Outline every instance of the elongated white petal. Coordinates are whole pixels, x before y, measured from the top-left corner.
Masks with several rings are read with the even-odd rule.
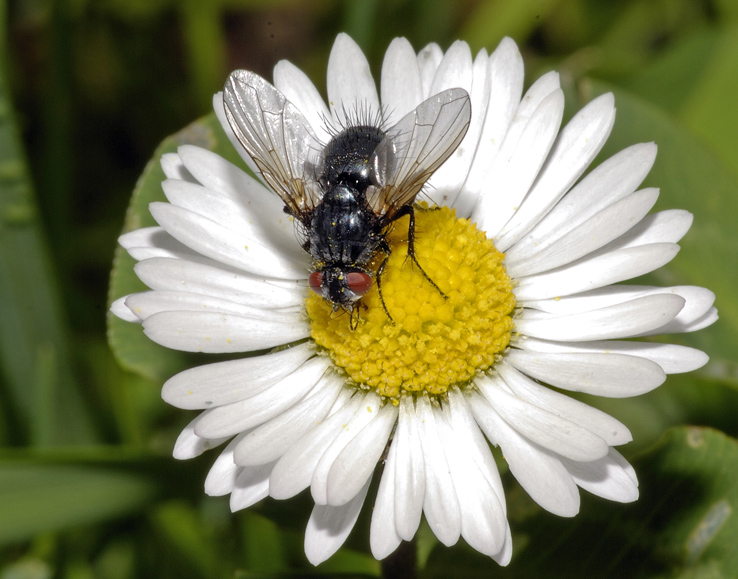
[[[451,546],[457,542],[461,533],[461,512],[458,498],[452,479],[448,462],[443,449],[431,404],[425,394],[417,400],[416,410],[421,431],[426,476],[425,489],[425,495],[423,508],[426,519],[436,537],[446,546]]]
[[[327,143],[331,138],[326,126],[326,120],[330,118],[330,113],[318,90],[306,74],[288,61],[282,60],[274,68],[273,73],[274,85],[302,114],[309,122],[317,138],[323,143]]]
[[[323,375],[311,395],[278,416],[251,431],[237,446],[234,455],[236,463],[243,466],[263,464],[277,460],[294,444],[314,428],[318,426],[328,414],[338,397],[345,380],[336,374],[330,373]]]
[[[137,261],[155,257],[190,259],[203,261],[207,259],[176,240],[161,227],[156,226],[138,229],[121,235],[118,240],[121,246]]]
[[[511,247],[506,254],[506,259],[510,263],[524,259],[535,252],[544,244],[551,244],[607,207],[635,191],[652,167],[656,157],[657,147],[652,142],[632,146],[616,154],[599,165],[580,181],[530,232]]]
[[[359,394],[348,400],[344,399],[344,405],[336,412],[324,420],[293,445],[277,462],[271,476],[270,483],[270,495],[277,499],[284,499],[292,497],[307,487],[310,483],[316,468],[322,456],[330,446],[344,426],[354,415],[365,398]]]
[[[167,178],[172,179],[177,179],[194,183],[198,182],[196,178],[187,170],[180,156],[176,153],[165,153],[160,160],[160,164]]]
[[[578,485],[591,493],[606,499],[623,503],[633,502],[638,499],[639,493],[637,480],[634,469],[615,449],[610,449],[609,455],[597,461],[585,463],[564,460],[565,465]]]
[[[247,508],[255,504],[268,496],[269,486],[269,476],[274,463],[258,466],[241,468],[234,488],[230,497],[230,508],[232,512]]]
[[[479,552],[491,556],[501,550],[505,535],[506,520],[504,510],[489,484],[469,455],[469,449],[466,445],[467,441],[460,438],[460,434],[448,425],[448,412],[438,409],[434,409],[436,424],[448,463],[459,503],[461,515],[461,534],[468,543]]]
[[[395,484],[395,469],[398,465],[396,443],[393,443],[390,448],[380,482],[375,503],[372,514],[370,532],[370,546],[373,556],[378,560],[383,559],[395,551],[400,544],[402,540],[396,529],[396,511],[402,507],[402,501],[396,499]]]
[[[688,372],[704,366],[710,358],[703,352],[696,349],[678,345],[647,342],[625,341],[560,342],[541,340],[534,338],[527,338],[516,342],[516,347],[533,352],[562,353],[586,353],[621,354],[643,358],[657,363],[668,374]]]
[[[658,294],[638,298],[622,303],[578,314],[564,315],[554,315],[524,316],[516,322],[516,331],[536,338],[569,341],[587,341],[630,337],[662,326],[674,318],[684,306],[684,299],[678,295]]]
[[[359,47],[348,35],[342,33],[337,36],[330,54],[327,72],[327,83],[328,103],[334,122],[334,126],[348,126],[360,110],[368,113],[380,111],[379,99],[368,61]]]
[[[513,279],[553,269],[572,262],[600,248],[630,229],[647,214],[656,202],[659,192],[655,189],[646,189],[627,196],[606,208],[553,242],[541,244],[535,253],[530,253],[517,261],[506,256],[507,272]]]
[[[476,382],[482,394],[506,422],[528,439],[558,454],[575,460],[588,461],[595,460],[607,454],[608,446],[604,439],[572,421],[560,417],[510,394],[497,383],[501,377],[480,377]]]
[[[205,493],[211,496],[223,496],[232,492],[236,484],[240,468],[235,464],[233,459],[235,447],[245,434],[242,434],[232,440],[220,454],[209,471],[204,484]]]
[[[292,373],[314,354],[309,344],[302,344],[275,353],[200,366],[182,372],[167,380],[162,389],[162,398],[171,405],[185,409],[204,409],[232,403],[258,394]]]
[[[304,545],[307,558],[313,565],[317,565],[328,559],[342,546],[355,524],[363,505],[370,482],[369,480],[358,494],[348,503],[342,506],[316,505],[313,510],[306,529]]]
[[[195,434],[195,428],[201,414],[188,424],[178,437],[173,450],[173,458],[180,460],[185,460],[193,458],[200,455],[206,451],[216,447],[226,441],[229,437],[214,439],[209,439],[200,437]]]
[[[506,356],[505,361],[495,366],[501,376],[514,393],[522,400],[535,405],[581,426],[603,438],[608,444],[613,446],[625,444],[633,439],[627,427],[617,420],[603,412],[539,384],[527,378],[517,370],[525,372],[528,352],[513,350]],[[650,365],[656,366],[656,371],[663,382],[663,373],[657,365],[646,360],[637,359]],[[587,367],[590,371],[598,373],[598,370]],[[549,381],[554,385],[558,385],[554,379]],[[627,380],[627,376],[623,376],[623,380]]]
[[[152,203],[149,209],[156,220],[167,232],[186,246],[203,255],[220,262],[254,274],[292,280],[305,279],[307,275],[305,262],[297,261],[267,245],[248,228],[238,232],[229,229],[194,212],[166,203]]]
[[[394,449],[393,456],[397,457],[391,472],[388,468],[388,476],[393,476],[392,488],[395,495],[393,520],[396,520],[396,535],[409,542],[414,536],[419,526],[425,497],[425,463],[419,422],[412,397],[408,395],[401,397],[398,424],[392,445]]]
[[[386,111],[385,120],[388,126],[392,126],[406,115],[415,109],[424,99],[419,69],[415,52],[406,38],[395,38],[390,44],[385,54],[382,66],[380,83],[382,108]]]
[[[489,182],[504,195],[488,195],[484,191],[471,218],[479,228],[487,232],[489,236],[500,230],[516,212],[536,179],[553,144],[558,132],[563,114],[564,104],[563,92],[559,89],[546,96],[521,131],[518,139],[514,139],[518,134],[508,133],[502,147],[488,176]],[[511,128],[518,122],[517,114]]]
[[[141,281],[154,290],[174,290],[224,299],[263,309],[292,308],[303,306],[305,297],[305,289],[301,284],[294,282],[285,282],[281,280],[261,278],[215,262],[201,263],[183,259],[161,258],[151,258],[138,262],[134,269]]]
[[[423,92],[423,101],[433,95],[430,92],[432,84],[434,80],[436,71],[443,57],[443,52],[437,44],[431,43],[419,51],[417,58],[421,81],[421,85]]]
[[[666,210],[647,216],[627,233],[603,247],[600,251],[605,252],[626,248],[642,246],[655,243],[676,243],[687,233],[693,221],[692,213],[682,210]]]
[[[489,79],[490,93],[484,121],[476,152],[464,186],[470,196],[475,200],[480,198],[480,193],[484,190],[486,195],[505,194],[489,190],[487,175],[505,138],[506,133],[520,103],[522,93],[524,74],[522,57],[515,42],[506,37],[502,40],[497,48],[489,57],[487,74]],[[460,207],[459,217],[471,216],[474,205]],[[473,109],[473,115],[480,113]]]
[[[130,308],[126,306],[126,300],[131,296],[124,296],[117,299],[111,304],[110,311],[119,318],[125,321],[133,323],[141,323],[142,319],[133,312]]]
[[[229,314],[202,312],[168,311],[153,315],[146,319],[143,324],[146,335],[155,342],[167,347],[174,349],[192,352],[221,353],[249,352],[271,348],[299,340],[309,335],[309,328],[305,322],[296,324],[292,322],[260,320]]]
[[[570,517],[578,514],[580,503],[578,489],[571,476],[559,459],[550,452],[527,439],[504,421],[485,398],[478,394],[471,394],[470,399],[470,406],[477,422],[485,433],[489,440],[500,447],[513,475],[534,501],[550,512],[560,516]]]
[[[333,462],[328,475],[326,486],[327,503],[333,505],[339,505],[347,503],[358,493],[365,482],[369,480],[384,451],[393,428],[397,421],[398,408],[391,404],[387,404],[379,410],[377,417],[365,426],[343,449]]]
[[[603,146],[611,130],[614,120],[614,97],[609,93],[595,99],[577,113],[561,132],[536,182],[518,211],[495,239],[495,244],[500,251],[505,251],[526,234],[543,218],[582,174]]]
[[[644,333],[641,335],[649,335],[669,333],[676,333],[696,330],[691,326],[700,321],[713,310],[713,305],[715,298],[715,294],[708,289],[692,286],[680,286],[665,289],[685,299],[685,306],[676,317],[663,326]]]
[[[666,374],[658,364],[644,358],[611,353],[537,353],[521,350],[512,350],[506,358],[507,362],[525,374],[560,388],[607,397],[626,397],[638,395],[651,391],[662,384],[666,378]],[[617,429],[612,434],[615,438],[608,444],[615,445],[629,442],[630,438],[616,443],[617,436],[625,436],[627,431],[613,424],[612,428]]]
[[[324,357],[315,357],[305,362],[302,366],[273,386],[247,399],[208,410],[196,426],[196,433],[200,436],[211,438],[233,435],[258,426],[275,417],[293,406],[313,388],[331,363]]]
[[[229,314],[254,320],[276,322],[287,324],[299,324],[303,318],[299,312],[294,310],[278,309],[269,310],[206,295],[179,291],[166,291],[143,292],[129,296],[126,301],[127,307],[140,318],[145,321],[149,317],[162,312],[205,312],[221,314]]]
[[[364,396],[360,405],[348,422],[344,424],[331,443],[322,454],[313,474],[311,482],[311,493],[316,504],[331,504],[338,506],[338,504],[329,503],[328,489],[330,472],[340,454],[364,429],[379,417],[381,405],[381,400],[377,392],[370,392]],[[336,477],[350,477],[350,473],[342,473],[340,466]],[[333,488],[339,500],[347,498],[341,494],[339,489]],[[362,485],[366,480],[361,480]]]

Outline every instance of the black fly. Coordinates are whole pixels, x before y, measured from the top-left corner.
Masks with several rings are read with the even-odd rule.
[[[357,301],[370,290],[375,273],[368,266],[380,251],[386,256],[376,273],[377,283],[381,291],[381,274],[391,250],[385,235],[390,224],[405,215],[409,215],[408,255],[431,284],[441,291],[418,264],[414,254],[414,200],[426,182],[456,149],[466,134],[471,115],[470,99],[466,91],[459,88],[446,90],[428,99],[386,131],[371,125],[350,126],[336,134],[325,147],[318,141],[305,117],[276,88],[255,73],[239,70],[230,74],[224,89],[225,114],[235,134],[257,166],[264,180],[283,199],[285,212],[295,218],[305,239],[304,247],[313,259],[313,271],[308,278],[311,288],[332,304],[334,310],[343,309],[350,313],[352,330],[358,321]],[[380,291],[380,300],[389,316]]]

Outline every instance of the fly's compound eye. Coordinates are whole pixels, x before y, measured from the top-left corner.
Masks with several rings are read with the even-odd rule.
[[[322,273],[317,271],[310,273],[308,280],[309,285],[312,290],[321,297],[323,295],[322,288]]]
[[[362,296],[370,290],[372,283],[372,279],[368,274],[361,272],[352,272],[347,274],[346,281],[349,288],[356,296]]]

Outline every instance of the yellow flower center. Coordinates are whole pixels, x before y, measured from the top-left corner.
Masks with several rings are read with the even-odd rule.
[[[336,366],[342,369],[356,385],[375,389],[382,396],[397,400],[403,392],[427,392],[434,395],[444,394],[451,386],[467,384],[477,372],[490,369],[496,358],[509,344],[513,326],[512,315],[516,304],[511,281],[503,265],[504,255],[467,219],[457,219],[454,211],[446,207],[416,211],[415,255],[420,266],[445,294],[446,298],[427,280],[407,256],[408,217],[398,220],[387,238],[393,249],[381,278],[382,296],[392,320],[388,318],[380,300],[377,284],[360,300],[358,327],[350,329],[350,316],[344,312],[334,312],[330,303],[312,292],[306,303],[313,340],[326,351]]]

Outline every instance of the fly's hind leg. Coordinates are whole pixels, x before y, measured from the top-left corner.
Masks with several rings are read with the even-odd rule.
[[[396,215],[395,220],[400,218],[405,215],[409,215],[408,242],[408,250],[407,255],[417,267],[424,277],[439,293],[444,299],[448,299],[448,297],[438,285],[432,280],[419,263],[415,255],[415,249],[414,245],[415,237],[415,207],[411,205],[406,205]],[[427,209],[431,211],[435,209]]]
[[[386,305],[382,291],[381,281],[383,273],[392,250],[385,240],[379,245],[379,250],[383,252],[385,256],[377,271],[376,277],[377,287],[379,298],[384,311],[391,323],[395,323]]]

